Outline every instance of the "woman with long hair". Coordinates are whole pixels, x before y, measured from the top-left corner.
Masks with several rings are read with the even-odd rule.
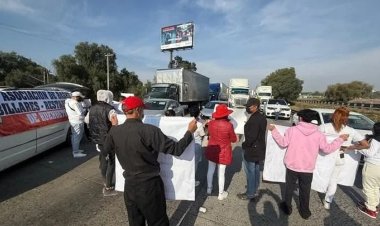
[[[330,134],[338,135],[345,134],[349,134],[348,141],[344,142],[341,148],[337,151],[333,153],[336,159],[334,168],[330,177],[328,185],[323,203],[325,209],[330,209],[330,205],[333,200],[337,187],[338,179],[341,172],[344,167],[344,162],[345,156],[344,151],[346,147],[350,146],[353,142],[357,143],[356,148],[357,150],[364,149],[368,149],[369,145],[364,136],[359,133],[354,129],[348,126],[349,110],[345,107],[338,107],[334,112],[331,119],[331,123],[326,123],[323,127],[321,126],[320,130],[325,133]]]
[[[218,178],[219,192],[218,199],[221,200],[225,199],[228,195],[228,191],[224,191],[225,177],[225,172],[226,166],[232,164],[232,148],[231,143],[237,142],[238,140],[231,122],[229,122],[228,115],[234,111],[228,109],[226,105],[222,104],[216,107],[216,111],[212,115],[213,120],[211,120],[208,124],[209,139],[208,144],[205,155],[208,160],[207,185],[207,194],[210,195],[212,191],[213,174],[214,174],[216,166],[218,167]]]

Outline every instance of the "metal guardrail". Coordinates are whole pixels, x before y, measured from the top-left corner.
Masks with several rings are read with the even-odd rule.
[[[312,104],[321,105],[326,105],[331,107],[334,108],[341,106],[345,106],[354,109],[360,109],[367,110],[380,111],[380,104],[378,103],[372,103],[364,102],[366,103],[354,102],[333,102],[316,100],[298,99],[297,102]]]

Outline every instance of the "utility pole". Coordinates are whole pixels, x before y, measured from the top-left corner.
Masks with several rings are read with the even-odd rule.
[[[109,90],[109,57],[113,56],[113,54],[105,54],[107,61],[107,90]]]

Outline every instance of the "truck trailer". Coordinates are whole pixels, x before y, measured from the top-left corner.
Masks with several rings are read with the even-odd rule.
[[[227,101],[228,99],[228,86],[223,83],[210,83],[209,88],[209,99],[210,101],[215,100],[220,100]]]
[[[173,99],[178,101],[181,105],[185,105],[188,107],[196,106],[200,107],[201,106],[208,101],[209,95],[209,78],[196,72],[182,68],[176,69],[157,69],[155,77],[155,81],[151,88],[151,92],[146,95],[145,98],[154,98]]]

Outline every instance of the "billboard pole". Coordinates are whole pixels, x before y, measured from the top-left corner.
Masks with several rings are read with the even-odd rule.
[[[172,61],[173,63],[173,49],[170,50],[170,55],[169,68],[173,68]]]

